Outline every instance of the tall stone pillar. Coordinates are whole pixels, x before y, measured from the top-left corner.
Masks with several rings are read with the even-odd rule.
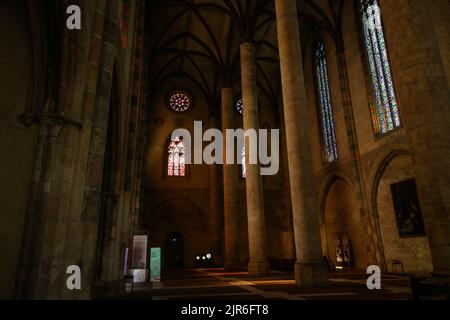
[[[254,275],[260,275],[269,273],[269,267],[267,257],[266,234],[263,197],[262,178],[259,164],[250,164],[249,149],[248,141],[246,144],[246,181],[247,203],[248,228],[249,248],[249,258],[248,273]],[[244,111],[244,130],[254,129],[259,130],[259,120],[257,96],[256,65],[254,44],[249,42],[241,43],[240,51],[241,55],[241,74]]]
[[[304,78],[297,12],[296,0],[275,0],[278,36],[284,107],[286,138],[288,155],[290,179],[293,219],[297,261],[295,269],[296,281],[298,285],[305,286],[324,285],[329,281],[326,267],[323,261],[320,232],[319,213],[315,190],[309,128],[306,105],[307,105]]]
[[[223,230],[221,220],[221,207],[220,203],[221,201],[219,179],[220,181],[218,166],[214,164],[210,166],[210,209],[211,213],[210,217],[211,221],[211,236],[212,252],[214,260],[217,265],[221,265],[223,262],[222,237]],[[209,128],[214,129],[218,129],[219,125],[218,120],[216,116],[211,116],[209,119]]]
[[[224,163],[223,167],[224,209],[225,250],[224,265],[225,269],[230,270],[237,269],[239,266],[238,252],[237,235],[238,231],[237,218],[237,211],[234,209],[237,201],[237,189],[238,169],[237,165],[225,164]],[[224,133],[224,147],[225,145],[224,155],[226,155],[226,135],[225,133],[227,129],[234,129],[233,95],[233,91],[231,87],[224,87],[221,91],[222,103],[221,107],[222,111],[222,130]]]
[[[389,45],[392,67],[400,103],[401,120],[409,137],[419,195],[430,248],[435,276],[450,278],[450,129],[450,89],[433,24],[430,2],[419,0],[398,0],[384,3],[382,8],[386,32],[394,45]]]

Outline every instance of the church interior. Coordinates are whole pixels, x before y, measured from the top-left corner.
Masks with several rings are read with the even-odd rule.
[[[437,282],[448,291],[450,275],[450,4],[449,0],[107,0],[1,0],[0,5],[0,177],[0,299],[100,299],[104,298],[183,299],[414,299],[416,290],[433,291]],[[248,145],[234,150],[236,163],[189,163],[189,140],[171,135],[176,129],[186,129],[196,139],[198,121],[204,129],[263,130],[279,133],[277,174],[261,176],[265,163],[252,163]],[[70,265],[78,268],[81,286],[69,288]],[[381,288],[371,288],[367,281],[372,274],[369,270],[381,271]],[[79,7],[80,25],[71,29],[69,6]]]

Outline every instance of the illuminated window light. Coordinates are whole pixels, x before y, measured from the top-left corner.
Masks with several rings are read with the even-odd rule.
[[[189,112],[192,108],[192,98],[188,93],[184,92],[175,92],[170,96],[169,101],[169,105],[172,110],[179,113]]]

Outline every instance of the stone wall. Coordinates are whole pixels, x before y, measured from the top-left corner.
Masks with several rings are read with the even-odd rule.
[[[210,167],[206,165],[188,165],[187,177],[167,177],[167,160],[166,156],[167,148],[166,144],[173,130],[180,128],[187,128],[193,136],[193,127],[194,121],[203,121],[204,130],[208,129],[209,109],[202,93],[194,86],[186,86],[186,82],[181,79],[167,81],[158,91],[151,103],[151,125],[149,135],[149,142],[145,166],[145,193],[142,230],[150,232],[150,242],[152,246],[164,246],[165,238],[169,232],[179,231],[185,235],[185,262],[187,267],[191,267],[193,263],[193,256],[212,249],[211,236],[211,220]],[[283,257],[285,250],[283,246],[282,218],[284,214],[280,188],[282,188],[281,169],[278,175],[264,178],[266,206],[266,219],[268,223],[268,234],[272,240],[269,245],[269,255],[276,257]],[[248,228],[247,224],[245,178],[235,177],[238,181],[238,191],[239,195],[235,204],[235,209],[238,213],[238,227],[239,261],[242,266],[246,265],[248,257]],[[195,104],[191,112],[184,114],[176,114],[167,107],[166,98],[172,89],[186,89],[194,96]],[[279,122],[276,116],[274,107],[263,100],[261,104],[261,127],[279,128]],[[235,122],[235,128],[242,128],[242,117],[234,110],[229,110],[236,113]]]
[[[414,178],[412,158],[408,155],[399,155],[387,163],[385,169],[379,182],[377,201],[377,210],[379,214],[379,219],[385,258],[388,265],[388,269],[391,270],[391,260],[398,260],[402,262],[406,273],[417,273],[429,274],[432,270],[430,251],[426,235],[422,237],[400,238],[398,233],[392,196],[390,187],[392,184]]]
[[[28,19],[26,1],[9,0],[0,2],[0,39],[2,46],[0,53],[0,162],[0,202],[2,206],[0,216],[0,299],[11,298],[14,287],[26,210],[33,172],[35,152],[38,135],[37,127],[26,127],[18,120],[25,111],[27,106],[27,92],[31,85],[32,71],[32,49],[30,41],[31,36]]]
[[[370,227],[375,236],[373,241],[379,241],[378,251],[379,263],[384,266],[386,260],[398,259],[407,264],[407,273],[430,272],[431,259],[426,237],[399,241],[397,233],[392,201],[387,192],[391,183],[406,180],[414,176],[412,161],[397,161],[381,179],[380,173],[386,164],[382,162],[390,154],[400,150],[407,153],[409,149],[408,136],[403,128],[379,138],[374,134],[369,106],[371,91],[368,70],[360,30],[359,19],[352,1],[345,1],[342,22],[342,30],[352,103],[355,120],[361,171],[360,176],[363,194],[362,204],[366,211],[374,215],[373,223]],[[354,196],[354,181],[352,177],[352,164],[349,154],[349,144],[346,138],[347,126],[344,120],[341,91],[337,84],[339,77],[337,66],[335,43],[327,32],[322,30],[307,39],[304,61],[309,114],[312,133],[312,146],[316,177],[318,181],[318,196],[322,205],[323,237],[327,239],[324,245],[324,253],[333,256],[334,245],[330,245],[333,240],[333,233],[345,230],[354,234],[355,238],[362,239],[361,233],[366,232],[361,229],[358,216],[361,204]],[[328,73],[330,80],[330,89],[334,114],[339,158],[333,165],[323,163],[320,130],[318,98],[315,83],[314,56],[314,46],[319,36],[323,39],[327,48]],[[363,270],[370,261],[361,240],[357,241],[358,245],[355,249],[356,266]],[[411,260],[418,253],[422,258],[422,263],[414,264]],[[446,56],[445,42],[441,41],[441,52]],[[404,97],[396,95],[401,109]],[[388,48],[395,45],[387,34]],[[436,24],[436,28],[442,28],[442,19]],[[388,175],[396,172],[396,180]],[[351,187],[346,187],[344,181],[348,181]],[[384,186],[378,189],[378,181]],[[395,65],[396,60],[390,62]],[[341,178],[341,182],[334,181]],[[445,36],[441,34],[439,39]]]
[[[352,266],[358,269],[364,269],[367,265],[367,259],[364,246],[363,235],[364,230],[361,224],[361,220],[358,201],[357,201],[354,190],[342,179],[338,179],[331,187],[329,191],[325,207],[325,216],[324,223],[325,225],[326,241],[328,252],[328,258],[336,263],[335,245],[334,241],[336,237],[338,238],[347,237],[351,242]]]
[[[130,212],[136,211],[136,201],[127,202],[123,174],[128,147],[125,137],[131,120],[128,116],[132,106],[141,116],[145,98],[140,92],[132,91],[139,98],[133,106],[128,101],[134,101],[128,91],[131,59],[139,67],[138,74],[142,75],[146,69],[145,63],[130,58],[131,47],[144,43],[142,33],[137,36],[133,25],[129,30],[133,37],[124,48],[119,41],[119,1],[76,1],[83,9],[82,31],[68,31],[60,25],[52,26],[57,34],[51,38],[44,29],[55,20],[64,21],[56,7],[42,7],[39,3],[20,1],[1,2],[0,36],[3,43],[9,43],[0,52],[0,98],[8,103],[0,105],[1,141],[3,151],[0,156],[0,180],[2,185],[1,256],[0,298],[47,298],[86,299],[91,297],[95,287],[101,282],[121,279],[121,251],[127,244],[130,231]],[[114,157],[114,186],[107,190],[103,188],[103,167],[105,163],[106,145],[108,126],[114,133],[114,148],[108,148],[108,157]],[[69,291],[66,287],[66,268],[71,265],[79,265],[82,269],[82,291]],[[58,63],[59,70],[55,67],[51,76],[46,63]],[[132,17],[136,12],[145,11],[133,9],[130,13],[132,23],[145,21]],[[132,185],[137,183],[138,167],[130,179]],[[107,269],[100,267],[103,253],[108,265]],[[139,131],[143,125],[141,117],[134,124]],[[146,81],[138,81],[138,89],[145,88]],[[104,225],[105,215],[113,219]],[[104,198],[115,199],[107,205]],[[143,1],[132,1],[133,7],[138,2],[142,5]],[[138,153],[139,148],[133,146],[133,152]],[[60,58],[59,62],[52,59],[55,55]],[[132,164],[140,167],[138,159]],[[31,11],[26,4],[35,6]]]
[[[166,236],[172,232],[178,231],[184,235],[185,243],[185,261],[187,267],[192,267],[195,255],[211,250],[210,235],[210,191],[209,167],[205,165],[188,165],[186,177],[167,177],[167,156],[168,144],[172,131],[181,128],[186,128],[191,132],[193,144],[194,138],[194,121],[203,121],[204,132],[208,127],[208,108],[202,94],[194,86],[186,86],[186,82],[181,79],[168,82],[158,90],[158,94],[153,97],[151,105],[149,140],[145,165],[145,178],[143,220],[142,229],[149,232],[150,245],[164,248]],[[171,90],[183,89],[188,91],[194,96],[194,106],[191,112],[184,114],[177,114],[167,107],[167,98]]]

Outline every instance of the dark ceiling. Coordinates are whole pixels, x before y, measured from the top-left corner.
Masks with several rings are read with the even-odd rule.
[[[151,89],[156,90],[167,81],[175,78],[190,81],[202,91],[211,110],[216,110],[220,97],[219,92],[224,83],[233,85],[239,95],[240,79],[240,65],[239,44],[250,39],[255,43],[258,74],[258,86],[261,98],[267,99],[269,104],[274,106],[278,105],[280,90],[278,48],[276,32],[275,9],[274,0],[156,0],[150,2],[149,8],[150,60]],[[298,0],[297,8],[300,21],[301,35],[303,44],[307,43],[309,35],[319,29],[326,30],[336,41],[340,23],[343,1],[354,1],[352,0]]]

